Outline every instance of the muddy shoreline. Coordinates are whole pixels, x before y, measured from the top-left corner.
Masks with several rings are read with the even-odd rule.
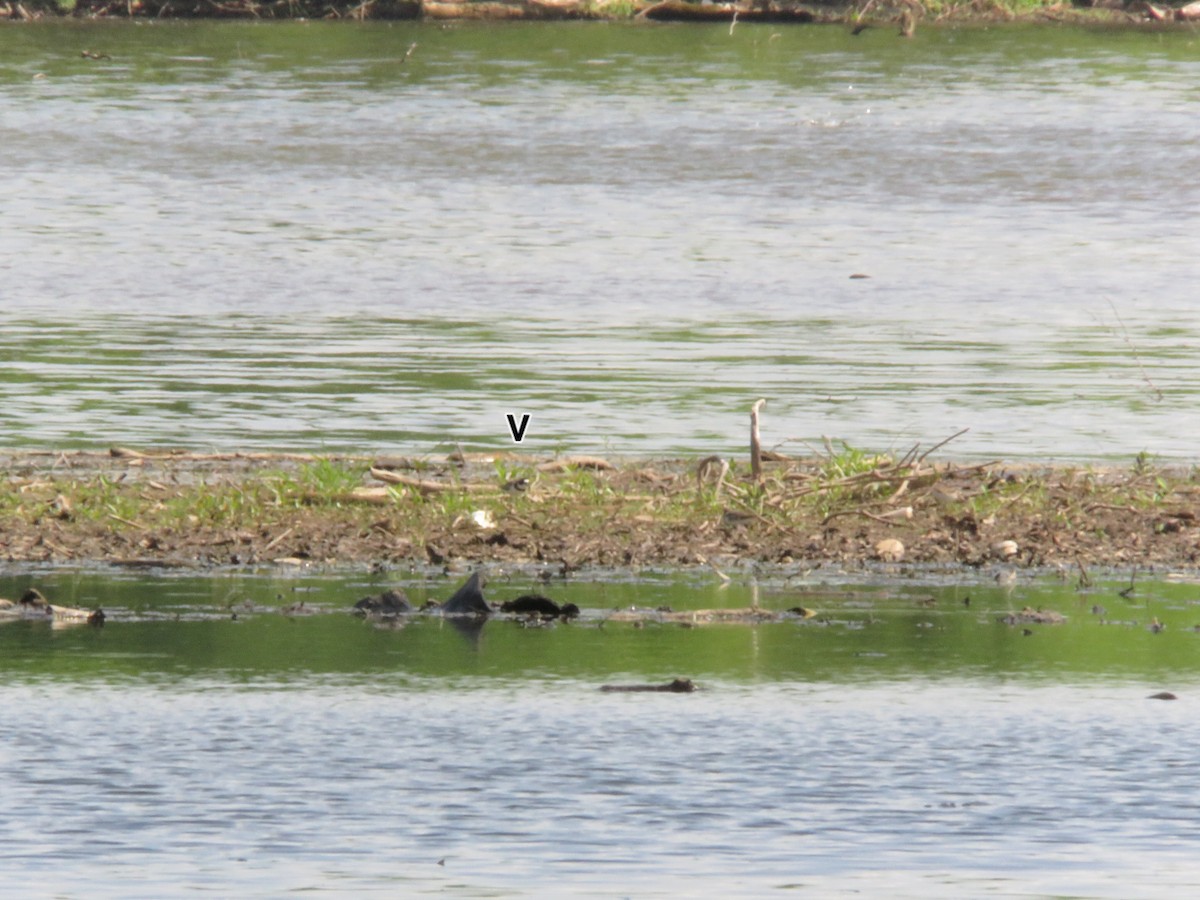
[[[946,4],[922,3],[917,0],[885,0],[881,2],[797,2],[790,0],[755,2],[693,2],[689,0],[443,0],[235,0],[79,0],[72,4],[46,0],[0,0],[0,18],[24,23],[45,19],[119,19],[370,20],[495,21],[632,21],[803,24],[838,24],[853,28],[856,35],[868,28],[886,28],[910,38],[920,25],[951,23],[1039,22],[1105,25],[1166,25],[1200,19],[1200,4],[1152,3],[1141,0],[1097,0],[1075,3],[1045,2],[1029,4],[999,0],[970,0]]]
[[[744,459],[610,460],[584,457],[552,459],[481,453],[435,457],[311,456],[304,454],[198,453],[113,450],[0,452],[0,559],[13,563],[199,567],[282,565],[296,566],[443,567],[483,564],[538,568],[565,574],[584,567],[710,567],[719,572],[754,566],[838,565],[848,567],[944,566],[997,572],[1048,568],[1083,578],[1092,570],[1178,570],[1200,565],[1200,476],[1192,469],[1160,468],[1141,458],[1128,467],[1040,466],[997,462],[961,463],[860,454],[764,461],[758,478]]]

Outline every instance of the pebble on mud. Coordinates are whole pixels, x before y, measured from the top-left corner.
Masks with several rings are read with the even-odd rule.
[[[990,548],[992,553],[996,558],[1005,559],[1015,556],[1019,551],[1019,547],[1016,541],[1010,540],[1003,540],[992,544]]]
[[[904,543],[894,538],[885,538],[876,543],[875,548],[875,555],[880,560],[888,562],[898,562],[903,558],[905,551]]]

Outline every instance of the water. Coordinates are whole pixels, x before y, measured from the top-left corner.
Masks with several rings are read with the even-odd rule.
[[[387,583],[405,587],[414,599],[448,596],[456,580],[422,576],[268,571],[196,575],[29,569],[0,576],[0,593],[12,596],[32,581],[58,601],[104,606],[111,616],[103,630],[14,621],[0,626],[0,810],[0,870],[8,890],[29,897],[277,896],[302,890],[342,896],[536,897],[842,895],[1170,897],[1193,893],[1199,883],[1196,767],[1199,591],[1194,580],[1140,580],[1126,599],[1127,580],[1099,580],[1090,590],[1038,576],[1001,589],[989,577],[932,571],[862,580],[833,570],[736,580],[724,588],[698,572],[551,582],[544,590],[584,606],[582,620],[545,630],[499,620],[465,632],[434,618],[383,628],[347,615],[352,600]],[[770,610],[803,603],[819,615],[778,624],[700,627],[601,623],[614,607],[745,607],[754,599]],[[660,681],[679,675],[696,678],[694,694],[603,693],[599,684]],[[1064,624],[1013,627],[997,619],[1026,605],[1063,612]],[[519,573],[491,583],[494,600],[529,589],[531,577]],[[1178,693],[1175,702],[1147,699],[1164,688]],[[300,598],[309,615],[285,614]]]
[[[524,450],[589,450],[628,455],[743,452],[749,404],[765,396],[764,442],[801,453],[825,434],[876,450],[930,444],[966,427],[953,455],[1091,459],[1127,458],[1141,451],[1190,460],[1197,422],[1195,185],[1197,60],[1191,34],[1008,28],[921,31],[913,42],[876,30],[854,38],[839,28],[651,27],[587,24],[496,26],[162,23],[115,27],[70,22],[0,32],[0,164],[0,440],[6,447],[147,444],[211,448],[441,452],[453,446],[512,447],[505,413],[531,414]],[[109,61],[80,58],[81,48],[111,54]]]
[[[1195,856],[1198,782],[1190,751],[1198,734],[1192,704],[1144,702],[1136,691],[901,684],[835,689],[802,685],[720,686],[697,696],[615,696],[567,685],[424,691],[387,683],[374,690],[312,684],[239,689],[202,683],[183,689],[19,686],[8,690],[0,719],[7,737],[1,793],[10,812],[0,863],[9,890],[23,896],[154,897],[226,892],[248,897],[314,891],[336,896],[445,894],[451,896],[759,896],[797,891],[951,897],[964,895],[1181,896],[1200,883]]]
[[[968,426],[953,454],[1108,460],[1143,451],[1191,460],[1196,427],[1195,186],[1197,60],[1191,35],[1045,29],[921,30],[914,41],[826,28],[276,24],[56,24],[0,29],[0,445],[18,447],[172,444],[198,448],[436,452],[453,446],[511,447],[505,413],[531,414],[525,448],[627,454],[743,452],[748,405],[765,396],[764,441],[795,451],[827,434],[878,450],[932,442]],[[544,630],[498,620],[472,631],[432,618],[383,629],[345,614],[358,597],[398,583],[415,599],[448,596],[450,579],[327,572],[123,573],[0,568],[0,596],[38,584],[57,602],[107,609],[105,628],[0,623],[0,877],[9,893],[31,897],[363,895],[554,896],[1183,896],[1196,891],[1197,586],[1187,581],[1102,582],[1089,593],[1043,579],[998,589],[990,572],[740,574],[723,590],[711,575],[627,573],[546,586],[586,607],[581,621]],[[756,601],[773,610],[809,605],[818,617],[752,627],[603,623],[615,606],[740,607]],[[691,676],[702,689],[689,695],[600,693],[602,683],[661,681]],[[1027,605],[1064,612],[1064,625],[1004,626],[997,618]],[[499,599],[532,586],[519,574],[493,585]]]

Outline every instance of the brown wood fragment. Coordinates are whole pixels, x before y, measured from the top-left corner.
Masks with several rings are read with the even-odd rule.
[[[761,484],[763,479],[762,472],[761,443],[759,429],[759,412],[762,406],[766,404],[766,399],[758,399],[752,406],[750,414],[751,425],[750,438],[750,451],[752,476],[755,482]]]
[[[357,487],[339,499],[349,502],[376,504],[381,505],[393,502],[398,492],[403,496],[403,491],[399,491],[395,488],[383,487],[365,487]]]
[[[658,685],[653,684],[619,685],[602,685],[600,690],[606,692],[656,692],[687,693],[694,692],[696,688],[695,684],[689,679],[676,678],[669,683]]]
[[[471,483],[449,483],[425,480],[400,474],[389,470],[375,468],[371,468],[370,473],[373,478],[386,483],[400,485],[413,488],[427,494],[451,492],[499,492],[500,488],[494,485]]]

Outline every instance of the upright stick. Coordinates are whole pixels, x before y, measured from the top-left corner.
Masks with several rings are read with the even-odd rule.
[[[750,416],[751,423],[750,446],[751,463],[752,475],[756,483],[762,483],[761,454],[759,427],[759,410],[766,403],[765,399],[759,399],[753,404]]]

